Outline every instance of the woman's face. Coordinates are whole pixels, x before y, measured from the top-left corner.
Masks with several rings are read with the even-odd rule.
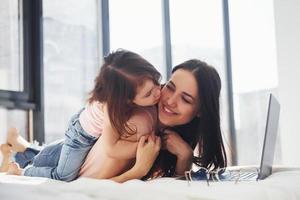
[[[199,99],[198,88],[196,80],[193,74],[189,71],[182,69],[178,69],[172,74],[171,78],[162,89],[158,108],[159,116],[159,120],[163,125],[171,127],[178,125],[182,125],[187,123],[191,121],[198,113],[199,107]]]

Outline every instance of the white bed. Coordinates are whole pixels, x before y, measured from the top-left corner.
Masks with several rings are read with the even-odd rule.
[[[279,199],[296,200],[300,200],[300,168],[277,168],[271,176],[264,180],[256,182],[240,182],[236,184],[233,182],[214,182],[208,187],[205,182],[192,182],[190,186],[184,181],[171,178],[163,178],[145,182],[138,180],[132,180],[122,184],[119,184],[109,180],[98,180],[85,178],[81,178],[75,181],[68,183],[42,178],[23,177],[8,175],[0,172],[0,200],[13,200],[17,199],[24,200],[45,200],[49,199],[62,200],[77,200],[96,199],[100,200],[104,199],[125,200],[152,200],[161,199],[180,200],[185,199],[192,200],[203,199],[207,200],[218,199],[230,200],[234,199],[251,200],[255,199],[268,200],[275,200]]]

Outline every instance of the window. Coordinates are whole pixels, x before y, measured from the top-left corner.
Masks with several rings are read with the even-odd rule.
[[[23,91],[24,87],[23,86],[23,34],[22,29],[23,25],[22,6],[22,1],[16,0],[2,0],[0,6],[0,90],[19,91]]]
[[[43,0],[43,14],[44,36],[43,47],[44,45],[44,85],[45,113],[45,139],[47,143],[59,138],[63,137],[69,121],[72,115],[79,111],[85,104],[89,93],[92,89],[95,77],[99,70],[99,65],[100,57],[98,49],[98,30],[97,19],[98,1],[92,0],[81,1],[67,0],[62,1],[58,0]]]
[[[162,6],[160,0],[145,1],[135,0],[129,0],[125,1],[121,0],[110,0],[109,3],[110,36],[110,47],[111,51],[120,48],[126,49],[138,53],[151,63],[159,70],[162,75],[164,81],[166,78],[166,67],[163,59],[162,14]]]
[[[260,162],[267,114],[268,97],[270,92],[277,93],[278,83],[278,76],[276,58],[274,15],[273,0],[261,1],[257,0],[251,1],[244,1],[230,0],[229,7],[232,61],[233,92],[234,102],[234,114],[236,131],[236,135],[238,158],[238,165],[258,164]],[[275,162],[280,162],[280,147],[278,142],[275,158]]]

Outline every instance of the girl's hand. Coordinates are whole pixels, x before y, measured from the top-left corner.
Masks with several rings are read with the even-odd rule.
[[[180,135],[173,131],[166,129],[165,129],[163,133],[162,148],[166,149],[167,150],[171,153],[175,155],[179,159],[187,159],[193,156],[193,151],[191,147],[182,139]]]
[[[145,136],[141,136],[138,145],[136,157],[136,162],[133,168],[139,175],[141,177],[145,176],[151,168],[158,154],[161,147],[161,141],[159,137],[155,136],[152,134],[153,135]]]
[[[163,148],[167,149],[170,153],[174,154],[177,158],[175,173],[175,174],[179,175],[183,175],[185,171],[189,170],[190,169],[192,165],[193,151],[191,147],[182,139],[180,135],[179,136],[176,132],[169,130],[165,130],[163,136]]]

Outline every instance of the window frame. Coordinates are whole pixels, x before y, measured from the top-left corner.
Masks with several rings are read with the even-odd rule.
[[[33,112],[32,120],[28,120],[33,122],[33,138],[41,143],[44,141],[44,117],[43,84],[43,45],[42,40],[43,36],[42,25],[42,1],[38,0],[24,0],[20,1],[22,6],[23,30],[23,77],[24,75],[23,81],[24,87],[23,91],[0,90],[0,106],[9,109],[19,109],[28,111],[32,110]]]
[[[23,31],[21,35],[23,36],[23,45],[22,43],[23,50],[22,51],[24,55],[19,57],[24,59],[23,60],[23,84],[24,86],[23,91],[18,91],[6,90],[0,89],[0,105],[6,108],[11,109],[34,109],[35,105],[30,94],[31,93],[31,80],[29,76],[30,76],[30,67],[27,62],[28,60],[25,54],[28,50],[28,45],[26,45],[27,41],[26,40],[26,33],[25,29],[28,29],[27,25],[27,21],[29,21],[25,19],[25,14],[24,14],[26,2],[20,3],[20,0],[18,5],[22,7],[22,13],[23,22],[22,26]]]

